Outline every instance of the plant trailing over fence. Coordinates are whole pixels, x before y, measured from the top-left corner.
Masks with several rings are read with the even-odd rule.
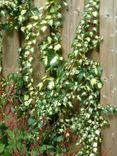
[[[62,54],[61,36],[62,18],[62,8],[66,3],[65,1],[55,0],[48,0],[44,7],[39,9],[33,6],[31,0],[19,1],[6,0],[1,2],[0,3],[0,29],[6,31],[16,30],[21,31],[24,41],[22,46],[19,50],[19,70],[16,74],[11,74],[5,79],[2,75],[3,68],[2,61],[2,44],[0,50],[0,70],[1,74],[0,85],[0,111],[1,113],[0,118],[1,122],[0,127],[0,152],[2,155],[23,156],[28,155],[32,156],[43,155],[67,155],[70,149],[69,144],[73,141],[77,148],[76,152],[73,154],[80,156],[94,156],[98,155],[98,146],[101,141],[101,128],[108,123],[104,118],[102,114],[110,112],[112,113],[117,112],[117,109],[109,106],[107,108],[103,108],[100,104],[100,91],[102,87],[102,83],[101,79],[102,71],[100,64],[88,58],[87,54],[97,48],[101,40],[99,36],[99,8],[100,0],[88,0],[87,5],[86,3],[84,14],[76,31],[76,35],[72,45],[72,50],[67,61],[64,61]],[[45,76],[40,80],[36,86],[34,85],[33,68],[34,56],[37,48],[40,50],[42,62],[45,68]],[[44,38],[39,37],[44,35],[46,33]],[[2,43],[2,37],[1,39],[1,45]]]

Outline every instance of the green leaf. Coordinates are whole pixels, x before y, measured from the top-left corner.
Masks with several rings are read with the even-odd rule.
[[[28,24],[27,27],[29,30],[32,29],[33,25],[32,24]]]
[[[0,144],[0,153],[2,153],[4,151],[5,145],[1,143]]]
[[[52,43],[52,38],[50,37],[47,38],[47,39],[50,45],[51,41]]]
[[[47,22],[46,20],[42,20],[41,24],[43,25],[48,23]]]
[[[55,45],[54,50],[57,51],[61,49],[61,45],[60,44],[56,44],[58,45]]]
[[[42,153],[47,150],[49,149],[53,149],[55,147],[48,145],[44,145],[40,147],[39,150],[41,153]]]
[[[54,13],[58,10],[57,9],[56,7],[52,7],[50,10],[50,13]]]
[[[91,81],[90,81],[92,86],[96,84],[97,82],[98,81],[94,78],[92,78]]]
[[[99,82],[97,85],[97,86],[100,90],[102,87],[102,83]]]
[[[55,56],[55,58],[54,56],[50,62],[50,65],[53,66],[58,64],[58,58],[59,60],[58,56]]]
[[[31,125],[33,125],[35,123],[35,119],[31,118],[28,119],[28,124]]]
[[[9,150],[5,150],[4,152],[4,156],[10,156],[11,154]]]
[[[21,13],[21,15],[23,15],[28,11],[26,10],[22,10]]]
[[[24,101],[27,101],[29,99],[29,95],[24,95]]]
[[[7,130],[8,136],[12,139],[16,138],[15,137],[14,132],[10,130]]]
[[[95,17],[97,17],[98,13],[99,12],[95,11],[91,14]]]
[[[35,16],[30,17],[31,19],[38,20],[38,16],[35,15]]]
[[[83,78],[83,73],[79,73],[78,77],[78,81],[81,82]]]
[[[47,26],[42,26],[41,29],[42,32],[45,32],[47,30]]]
[[[53,24],[53,20],[51,19],[52,20],[48,20],[48,23],[51,27]]]
[[[32,156],[37,156],[39,152],[37,151],[33,151],[31,152]]]
[[[60,137],[57,137],[56,141],[57,139],[57,142],[60,142],[64,140],[64,137],[62,136],[58,136]]]

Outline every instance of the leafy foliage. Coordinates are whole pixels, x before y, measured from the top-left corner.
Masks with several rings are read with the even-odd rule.
[[[66,1],[52,0],[48,0],[43,8],[35,8],[30,0],[26,0],[20,2],[16,0],[14,1],[7,0],[0,2],[0,17],[1,21],[0,26],[1,30],[7,31],[16,30],[21,32],[24,39],[24,42],[22,46],[19,50],[19,69],[18,73],[10,74],[7,79],[2,76],[3,67],[2,66],[2,39],[1,37],[0,60],[1,69],[0,70],[1,74],[0,87],[0,112],[1,110],[0,119],[1,122],[0,127],[0,153],[5,156],[8,155],[18,156],[33,155],[33,156],[42,155],[53,155],[57,156],[62,154],[67,155],[70,149],[69,145],[72,141],[76,146],[77,150],[74,154],[81,156],[87,155],[92,156],[98,155],[98,146],[101,141],[101,128],[108,123],[104,118],[102,114],[109,114],[107,112],[116,113],[117,109],[109,106],[107,108],[103,108],[100,104],[100,91],[102,87],[102,83],[101,79],[102,71],[100,64],[88,58],[87,54],[97,48],[101,40],[99,33],[99,0],[88,0],[87,5],[86,3],[84,14],[76,31],[76,35],[72,45],[72,51],[69,55],[69,58],[66,62],[62,56],[61,34],[62,20],[62,8],[66,5]],[[41,60],[45,68],[45,76],[40,80],[36,86],[34,85],[33,70],[33,63],[35,60],[34,54],[35,56],[36,49],[39,49],[41,54]],[[48,34],[41,39],[40,36],[46,34]]]

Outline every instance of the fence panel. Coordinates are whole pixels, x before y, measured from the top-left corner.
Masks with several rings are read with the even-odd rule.
[[[71,50],[71,46],[73,39],[75,35],[75,31],[78,24],[82,15],[84,8],[84,1],[82,0],[67,0],[68,4],[68,8],[64,11],[64,20],[62,32],[62,37],[63,51],[63,55],[66,60],[68,56],[68,55]]]
[[[103,38],[103,42],[100,47],[100,58],[103,69],[103,76],[102,78],[104,82],[104,84],[101,95],[101,101],[102,105],[107,106],[105,105],[110,104],[116,106],[117,106],[117,68],[116,70],[117,64],[117,42],[116,44],[117,36],[117,1],[115,0],[108,0],[108,3],[106,0],[102,0],[104,1],[101,1],[100,15],[100,33]],[[110,118],[109,116],[110,126],[110,127],[104,129],[103,134],[104,140],[102,146],[102,155],[107,154],[107,156],[116,156],[117,150],[117,119],[115,116],[111,116]]]
[[[17,51],[19,47],[20,44],[18,32],[14,31],[7,33],[3,33],[3,54],[4,52],[3,59],[3,71],[5,76],[6,76],[10,73],[13,73],[17,71],[18,67],[18,51]]]
[[[100,56],[98,52],[94,52],[92,56],[95,60],[99,60],[100,59],[102,67],[103,67],[103,74],[102,78],[104,82],[104,85],[101,94],[101,101],[102,105],[107,106],[105,105],[110,104],[116,106],[117,106],[117,52],[117,0],[104,0],[100,0],[101,4],[100,11],[100,33],[103,38],[103,42],[101,43],[100,50]],[[84,1],[82,0],[67,0],[68,2],[68,9],[64,10],[64,20],[62,32],[62,36],[63,54],[65,59],[67,59],[68,55],[71,50],[71,44],[73,40],[75,33],[76,28],[79,22],[83,12],[84,8]],[[10,73],[17,71],[18,67],[18,55],[17,51],[20,44],[19,36],[17,32],[13,32],[9,33],[4,33],[4,40],[3,38],[4,48],[3,47],[4,53],[3,61],[4,69],[4,74],[5,76],[9,74]],[[102,146],[102,156],[116,156],[117,150],[117,119],[115,116],[111,116],[110,118],[109,116],[110,123],[110,127],[104,129],[102,134],[104,138],[104,140]],[[43,66],[42,65],[39,61],[39,54],[38,51],[35,57],[34,69],[35,73],[34,74],[35,80],[42,76],[44,72]],[[46,0],[34,0],[34,4],[39,7],[44,5],[45,1]]]

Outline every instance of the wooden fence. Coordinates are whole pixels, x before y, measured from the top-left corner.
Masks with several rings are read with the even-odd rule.
[[[100,59],[104,72],[103,71],[103,76],[102,78],[104,82],[104,86],[102,90],[101,99],[101,101],[103,105],[110,104],[116,106],[117,106],[117,42],[116,44],[117,38],[117,1],[115,0],[101,0],[100,17],[100,33],[102,37],[103,35],[104,40],[100,47]],[[116,156],[117,154],[117,118],[113,116],[113,117],[110,118],[110,128],[105,129],[103,132],[104,140],[102,146],[102,150],[105,151],[103,150],[107,151],[107,155],[110,156]]]
[[[92,58],[96,60],[100,61],[103,68],[103,74],[102,78],[104,82],[104,85],[101,94],[101,101],[102,105],[110,104],[116,106],[117,106],[117,42],[117,0],[100,0],[101,2],[100,13],[100,34],[103,38],[103,41],[100,46],[100,52],[96,52],[96,51],[92,54]],[[64,23],[62,33],[62,39],[63,49],[64,53],[63,54],[65,59],[67,59],[68,53],[70,52],[71,46],[72,41],[74,36],[76,27],[82,15],[84,7],[84,1],[82,0],[68,0],[68,10],[65,10],[64,17]],[[4,67],[4,74],[7,75],[11,73],[16,71],[18,67],[17,58],[18,60],[17,48],[19,47],[21,43],[19,35],[17,32],[12,32],[10,33],[4,33],[4,61],[3,59]],[[102,152],[101,156],[117,156],[117,117],[113,116],[111,116],[110,118],[109,116],[110,123],[110,127],[103,130],[102,129],[102,134],[104,139],[102,145]],[[40,7],[40,6],[44,5],[44,0],[34,0],[35,5]],[[40,70],[39,73],[37,72],[37,77],[42,75],[43,71],[43,70],[40,64],[39,67]]]

